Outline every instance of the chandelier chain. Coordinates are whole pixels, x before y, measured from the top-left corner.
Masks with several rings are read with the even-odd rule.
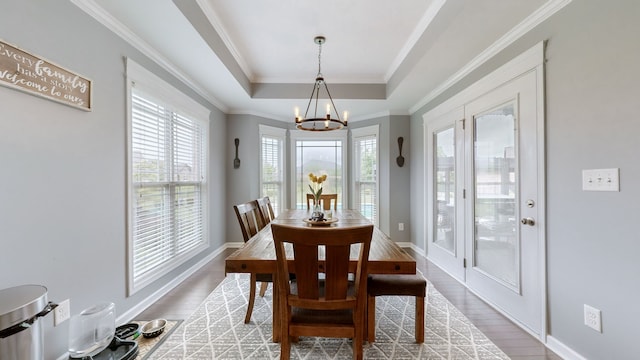
[[[319,43],[318,60],[318,76],[322,76],[321,69],[321,56],[322,46],[322,42]]]

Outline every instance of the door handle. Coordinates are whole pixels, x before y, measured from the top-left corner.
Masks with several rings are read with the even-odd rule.
[[[535,220],[533,218],[529,217],[525,218],[523,218],[521,219],[521,223],[524,225],[534,226],[535,224]]]

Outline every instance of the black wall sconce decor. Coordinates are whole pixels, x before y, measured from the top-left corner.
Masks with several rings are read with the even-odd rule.
[[[403,167],[405,159],[404,158],[402,155],[403,137],[398,137],[399,155],[396,159],[397,164],[399,167]]]
[[[240,166],[240,160],[238,157],[238,153],[239,139],[237,138],[236,137],[234,141],[235,143],[235,154],[234,165],[234,169],[238,169]]]

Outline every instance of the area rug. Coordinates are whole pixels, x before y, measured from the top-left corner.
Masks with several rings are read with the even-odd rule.
[[[271,311],[272,296],[271,285],[264,298],[256,297],[251,323],[244,324],[249,284],[249,274],[230,274],[207,298],[188,319],[178,326],[174,332],[148,356],[148,360],[159,359],[279,359],[280,345],[271,341],[272,328]],[[416,345],[414,335],[414,297],[388,296],[378,297],[376,303],[376,342],[364,344],[364,359],[510,359],[429,283],[425,307],[425,343]],[[351,341],[347,339],[310,338],[302,337],[298,343],[292,344],[291,359],[323,360],[328,359],[352,359]]]

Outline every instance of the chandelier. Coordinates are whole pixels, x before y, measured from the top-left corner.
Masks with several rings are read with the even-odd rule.
[[[324,78],[321,72],[321,54],[322,46],[326,41],[325,37],[321,36],[316,36],[313,41],[319,46],[318,59],[318,71],[310,98],[305,112],[304,117],[300,117],[298,108],[295,109],[295,119],[296,127],[301,130],[314,131],[327,131],[340,129],[347,125],[347,111],[343,113],[344,120],[341,119],[335,106]],[[326,109],[324,117],[318,117],[318,109],[320,94],[323,85],[329,101],[326,105]],[[313,101],[314,105],[313,117],[308,117],[309,110]]]

